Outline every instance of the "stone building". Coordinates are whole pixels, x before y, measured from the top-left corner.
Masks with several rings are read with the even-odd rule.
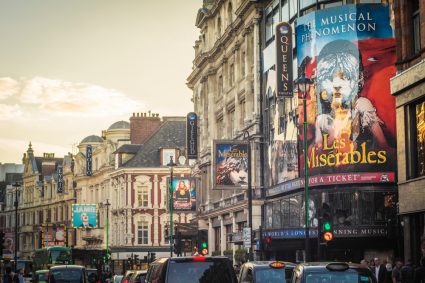
[[[425,174],[425,36],[425,2],[418,0],[394,0],[394,6],[396,27],[397,49],[397,75],[391,80],[391,87],[392,95],[396,97],[397,145],[398,168],[399,218],[404,237],[404,259],[411,259],[417,264],[419,259],[425,256]]]
[[[212,190],[212,178],[214,171],[212,164],[212,140],[249,140],[252,150],[252,160],[251,165],[252,187],[254,191],[253,212],[253,229],[258,230],[261,220],[261,203],[258,199],[262,185],[261,174],[261,102],[262,98],[260,88],[261,52],[259,45],[261,35],[260,31],[261,7],[259,1],[247,1],[243,0],[233,1],[204,1],[196,19],[196,25],[200,30],[200,37],[195,43],[195,58],[193,62],[193,69],[187,80],[189,88],[193,91],[194,112],[199,116],[199,152],[194,171],[194,176],[199,180],[197,200],[198,204],[198,210],[197,219],[200,230],[208,230],[209,251],[214,254],[234,254],[235,250],[242,248],[242,229],[247,226],[248,212],[246,189],[232,190]]]

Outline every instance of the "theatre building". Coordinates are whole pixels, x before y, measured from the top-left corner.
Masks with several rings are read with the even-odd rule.
[[[306,257],[305,246],[309,260],[344,260],[358,262],[364,258],[369,259],[376,256],[389,261],[400,255],[403,243],[401,226],[397,217],[397,173],[395,101],[390,92],[390,78],[396,75],[396,48],[394,35],[393,6],[385,1],[363,1],[359,4],[354,1],[304,1],[298,12],[295,1],[271,1],[265,10],[263,56],[263,82],[265,121],[264,131],[267,148],[265,155],[265,201],[261,236],[269,242],[264,246],[263,257],[267,259],[301,261]],[[334,239],[324,244],[319,244],[320,234],[320,224],[323,213],[330,213]],[[293,68],[282,66],[289,57],[285,53],[288,41],[292,41]],[[286,28],[275,28],[278,22],[289,22],[292,28]],[[306,239],[306,225],[309,232],[306,246]],[[304,185],[308,179],[308,188]]]

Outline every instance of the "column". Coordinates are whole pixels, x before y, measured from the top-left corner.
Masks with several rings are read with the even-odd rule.
[[[220,246],[221,254],[222,256],[225,249],[226,251],[226,242],[227,244],[226,233],[224,223],[224,218],[223,216],[219,216],[220,224]]]
[[[211,255],[214,250],[215,252],[215,247],[214,242],[215,244],[215,239],[214,228],[212,226],[212,218],[209,218],[208,221],[209,226],[208,227],[208,242],[209,254]]]
[[[236,215],[237,215],[234,211],[231,215],[232,219],[232,233],[236,233],[237,231],[236,227],[237,227],[236,219]],[[233,242],[232,246],[233,256],[233,262],[235,262],[235,256],[236,246]]]

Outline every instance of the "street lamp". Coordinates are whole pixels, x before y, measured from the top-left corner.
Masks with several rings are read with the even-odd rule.
[[[105,262],[109,262],[109,228],[109,207],[111,204],[110,202],[109,204],[109,199],[106,199],[105,203],[104,204],[106,207],[106,257]]]
[[[174,163],[173,158],[174,157],[170,156],[170,161],[167,165],[169,168],[170,166],[170,175],[169,194],[169,201],[170,221],[169,236],[170,248],[170,257],[174,256],[173,255],[173,191],[172,187],[173,177],[173,168],[178,164]]]
[[[305,191],[304,189],[305,199],[305,260],[308,261],[310,256],[309,251],[309,210],[308,212],[309,206],[308,177],[308,151],[307,128],[307,111],[306,100],[308,88],[313,81],[312,79],[306,77],[305,69],[311,58],[307,56],[305,57],[298,70],[299,75],[295,82],[296,87],[298,91],[302,93],[303,107],[303,140],[304,162],[304,183]]]
[[[18,255],[17,257],[18,245],[18,204],[18,187],[19,189],[21,185],[17,182],[16,182],[12,185],[15,189],[15,199],[14,203],[15,211],[15,250],[14,255],[15,267],[15,271],[17,268],[17,263]]]
[[[252,208],[252,197],[251,166],[251,147],[250,140],[248,143],[248,170],[248,188],[247,186],[248,192],[248,226],[250,229],[251,240],[250,243],[249,252],[248,256],[249,260],[253,260],[252,236],[253,226],[252,213],[253,215]],[[248,131],[244,131],[244,140],[248,139],[249,140],[250,136],[249,132]]]

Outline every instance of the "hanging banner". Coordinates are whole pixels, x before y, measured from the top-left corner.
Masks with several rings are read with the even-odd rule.
[[[63,168],[62,166],[58,166],[57,170],[58,172],[58,178],[57,191],[58,193],[62,193],[63,191]]]
[[[231,140],[227,141],[223,140],[214,140],[213,145],[213,189],[247,189],[248,183],[248,155],[249,143],[244,141],[239,141]]]
[[[276,25],[276,64],[277,86],[277,97],[293,97],[293,59],[292,52],[293,54],[292,39],[292,28],[290,24],[285,22],[282,22]]]
[[[97,228],[97,205],[95,204],[72,204],[72,227],[75,228]]]
[[[197,159],[198,155],[197,140],[197,123],[198,121],[196,113],[192,112],[191,112],[187,115],[186,122],[186,133],[187,137],[186,138],[187,158],[190,159]]]
[[[374,174],[382,177],[371,179],[371,183],[376,182],[395,182],[396,158],[395,98],[390,95],[390,78],[396,74],[395,59],[395,41],[390,23],[390,13],[389,6],[385,4],[360,4],[356,5],[346,5],[310,13],[298,19],[296,29],[297,53],[298,69],[314,82],[306,86],[307,124],[307,136],[303,135],[303,100],[299,98],[299,140],[308,139],[308,172],[309,176],[330,174],[330,179],[344,172],[360,174],[359,179],[363,180],[362,175]],[[304,151],[299,152],[300,172],[304,173]]]
[[[13,232],[5,232],[4,234],[3,253],[3,258],[12,258],[14,257],[15,249],[15,233]]]
[[[92,176],[92,147],[91,145],[87,145],[86,148],[86,176]]]
[[[173,177],[172,183],[171,185],[171,189],[173,193],[173,210],[188,211],[196,211],[196,195],[195,180],[190,178]]]

